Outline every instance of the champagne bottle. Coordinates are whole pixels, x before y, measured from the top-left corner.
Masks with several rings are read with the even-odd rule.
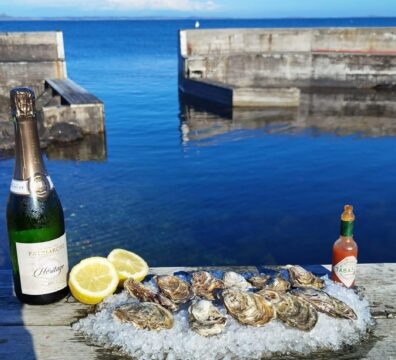
[[[14,287],[16,295],[21,302],[32,304],[46,304],[59,300],[68,293],[67,282],[68,264],[67,247],[62,206],[49,176],[44,165],[40,149],[35,109],[35,99],[34,92],[27,88],[16,88],[10,91],[11,109],[11,117],[15,125],[15,161],[14,174],[9,195],[7,207],[7,224],[14,281]]]

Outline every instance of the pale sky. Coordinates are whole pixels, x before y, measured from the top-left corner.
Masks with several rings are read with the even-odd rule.
[[[396,16],[396,0],[257,0],[0,0],[0,13],[15,16],[178,16],[239,17],[270,18],[275,17],[353,17],[376,16]]]

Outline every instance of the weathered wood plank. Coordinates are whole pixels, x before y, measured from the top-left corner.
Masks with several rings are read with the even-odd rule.
[[[106,349],[93,345],[77,334],[68,326],[4,326],[0,328],[0,359],[17,360],[23,359],[28,360],[83,360],[98,359],[102,360],[119,359],[129,359],[129,357],[122,356],[117,351]],[[320,359],[342,359],[391,360],[396,359],[396,319],[378,319],[374,334],[371,339],[350,349],[346,349],[335,353],[317,353],[313,356],[294,357],[276,357],[276,359],[303,359],[307,360]]]
[[[86,343],[82,337],[75,334],[71,327],[67,326],[8,326],[6,327],[0,327],[0,359],[15,360],[71,360],[112,359],[116,360],[122,358],[113,351],[102,348]]]
[[[377,319],[377,323],[374,332],[374,339],[372,343],[372,347],[368,346],[369,349],[366,355],[365,355],[360,358],[374,360],[380,359],[383,360],[392,360],[396,359],[396,318],[390,318],[388,319]],[[370,341],[367,343],[370,345]]]
[[[375,317],[396,317],[396,306],[395,302],[396,292],[396,263],[387,264],[362,264],[358,266],[357,273],[356,284],[363,287],[363,292],[370,302],[371,311]]]
[[[60,359],[71,360],[102,359],[118,359],[123,358],[116,352],[100,348],[88,343],[72,331],[70,324],[86,314],[92,307],[78,303],[71,296],[55,304],[44,306],[32,306],[20,304],[13,295],[11,271],[0,271],[0,359],[5,358],[10,360],[19,359],[55,360]],[[382,359],[387,360],[396,359],[396,318],[391,318],[394,313],[393,297],[396,293],[394,282],[396,271],[396,264],[359,264],[357,275],[357,284],[365,288],[364,292],[370,301],[373,313],[383,318],[377,319],[377,324],[370,340],[354,348],[334,354],[315,354],[315,359],[332,359],[336,357],[342,359]],[[167,274],[179,271],[194,271],[200,269],[195,267],[179,267],[175,268],[151,268],[151,274]],[[210,270],[230,270],[255,273],[258,269],[254,267],[211,267]]]
[[[52,88],[56,93],[60,95],[62,99],[70,105],[95,104],[100,104],[103,102],[70,79],[46,79],[46,84]]]

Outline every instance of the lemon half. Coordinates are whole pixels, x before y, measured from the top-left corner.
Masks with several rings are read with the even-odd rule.
[[[92,257],[83,260],[72,268],[69,277],[69,287],[72,294],[78,301],[87,304],[96,304],[102,301],[106,297],[114,293],[118,285],[119,280],[117,272],[113,264],[104,257]]]
[[[107,258],[115,267],[117,271],[120,283],[121,285],[127,278],[132,278],[138,282],[142,281],[149,272],[149,268],[147,262],[139,256],[133,252],[121,249],[115,249],[110,252]]]

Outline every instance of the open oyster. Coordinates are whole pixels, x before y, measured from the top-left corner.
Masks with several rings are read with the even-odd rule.
[[[214,291],[217,289],[222,289],[224,286],[223,281],[217,279],[208,272],[204,271],[200,271],[192,274],[192,290],[196,296],[202,297],[208,300],[215,300]]]
[[[242,290],[248,290],[254,287],[241,275],[235,272],[231,271],[224,273],[223,281],[224,283],[224,288],[227,289],[234,288]]]
[[[189,319],[192,329],[199,334],[203,336],[210,336],[220,334],[226,323],[226,316],[221,313],[210,301],[206,300],[199,300],[191,304],[188,310],[189,314]]]
[[[143,285],[143,284],[137,282],[132,278],[130,278],[124,281],[124,287],[131,296],[143,302],[159,302],[157,296],[157,294],[152,291],[148,288]]]
[[[156,276],[155,279],[157,283],[158,287],[160,291],[163,295],[177,304],[185,303],[191,299],[193,295],[189,284],[185,281],[175,276],[167,275],[163,275],[161,276]]]
[[[260,289],[264,288],[264,287],[268,282],[271,277],[270,275],[262,275],[264,274],[260,275],[254,276],[247,280],[248,282],[252,284],[254,288]]]
[[[242,324],[254,326],[262,326],[276,317],[274,308],[270,302],[258,294],[247,292],[233,288],[224,291],[223,294],[224,305],[229,313]]]
[[[142,302],[152,302],[157,303],[163,306],[172,311],[178,311],[178,306],[174,302],[161,294],[157,294],[142,284],[137,282],[133,278],[129,278],[124,283],[124,287],[128,292],[131,296],[137,299]]]
[[[159,301],[159,304],[172,311],[173,312],[174,312],[178,311],[179,307],[177,304],[170,299],[163,295],[164,294],[159,293],[157,296]]]
[[[173,327],[173,322],[174,322],[172,313],[160,305],[152,302],[144,302],[140,303],[135,303],[123,305],[113,310],[112,314],[114,318],[123,323],[132,323],[136,328],[143,329],[154,330],[169,329]]]
[[[347,304],[323,291],[315,289],[311,289],[302,289],[292,291],[294,295],[307,301],[313,305],[317,310],[326,314],[333,317],[340,318],[355,320],[357,319],[357,316],[353,309],[348,306]]]
[[[299,288],[313,288],[320,289],[324,287],[324,281],[305,269],[300,266],[289,266],[288,269],[289,276],[292,287]]]
[[[297,328],[301,330],[308,331],[312,330],[316,324],[318,319],[318,315],[316,309],[308,302],[289,293],[281,294],[281,301],[274,304],[278,318],[289,326]]]
[[[256,293],[262,296],[267,300],[273,304],[274,306],[278,303],[282,301],[282,296],[283,292],[279,291],[272,290],[268,289],[263,289],[259,291]]]
[[[290,283],[279,274],[278,274],[271,283],[265,286],[265,290],[266,289],[277,291],[280,291],[285,292],[290,289]]]

